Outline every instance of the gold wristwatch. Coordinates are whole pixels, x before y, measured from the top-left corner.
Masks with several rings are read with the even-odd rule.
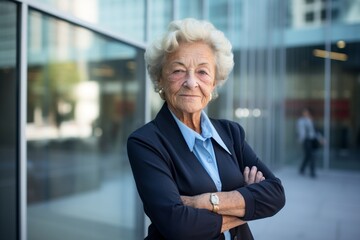
[[[211,193],[210,196],[210,203],[211,203],[213,207],[212,211],[216,213],[219,211],[219,198],[217,194],[215,193]]]

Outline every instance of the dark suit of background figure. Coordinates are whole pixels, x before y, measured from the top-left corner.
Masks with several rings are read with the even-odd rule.
[[[215,184],[195,156],[189,149],[177,125],[165,103],[155,119],[132,134],[128,140],[128,154],[140,196],[144,204],[145,213],[152,219],[147,239],[166,239],[176,233],[179,239],[189,240],[194,239],[223,239],[223,234],[219,235],[218,231],[221,227],[222,216],[204,209],[197,209],[185,206],[180,199],[180,195],[193,195],[217,191]],[[246,202],[246,213],[243,220],[252,220],[272,216],[284,206],[285,201],[283,185],[257,157],[244,139],[244,131],[241,126],[236,123],[225,120],[211,120],[214,126],[230,151],[231,156],[214,141],[212,141],[217,160],[218,168],[224,191],[238,190],[244,197]],[[257,184],[245,185],[243,176],[244,166],[255,166],[264,174],[265,180]],[[248,240],[253,239],[247,223],[230,230],[233,240],[236,235],[237,239]]]

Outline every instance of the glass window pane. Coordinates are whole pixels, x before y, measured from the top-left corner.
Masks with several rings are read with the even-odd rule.
[[[230,3],[226,0],[209,0],[209,20],[213,23],[215,27],[224,32],[225,35],[229,36],[228,30],[229,14],[229,5]]]
[[[360,101],[360,25],[353,22],[346,21],[338,22],[338,17],[332,13],[332,29],[330,38],[331,44],[331,92],[330,96],[331,100],[330,136],[330,168],[343,169],[360,170],[360,110],[359,112]],[[360,15],[360,9],[355,7],[360,5],[360,0],[355,1],[348,1],[348,4],[352,6],[352,12],[344,12],[343,19],[347,19],[352,14]],[[337,10],[333,8],[332,11]]]
[[[313,22],[314,20],[314,12],[307,12],[305,15],[305,21],[308,22]]]
[[[157,38],[164,33],[173,17],[173,6],[172,1],[164,0],[158,0],[156,1],[149,1],[149,33],[149,37],[148,41],[152,41],[152,40]]]
[[[0,14],[1,18],[0,25],[0,110],[1,114],[0,135],[0,231],[2,239],[16,239],[17,228],[17,169],[17,126],[17,90],[18,84],[17,65],[16,60],[17,52],[16,48],[17,44],[17,31],[16,27],[17,21],[16,16],[16,3],[0,1]]]
[[[324,45],[313,45],[311,46],[301,46],[293,48],[288,48],[286,52],[287,65],[286,100],[285,98],[287,124],[286,139],[287,159],[298,162],[302,161],[302,147],[298,140],[297,125],[296,127],[297,120],[301,115],[303,108],[312,108],[314,124],[319,129],[324,130],[323,122],[324,118],[324,59],[314,56],[314,49],[324,49]],[[319,164],[323,161],[320,156],[316,155]]]
[[[209,1],[210,9],[210,16],[213,22],[218,22],[218,26],[223,30],[229,29],[229,34],[233,46],[235,63],[233,71],[227,82],[219,91],[219,98],[209,104],[208,114],[219,118],[232,118],[243,126],[247,135],[247,140],[256,150],[258,156],[271,167],[278,166],[282,148],[281,141],[281,107],[279,103],[282,99],[282,77],[281,52],[284,48],[280,28],[284,13],[283,1],[270,1],[265,3],[258,1]],[[220,9],[221,15],[217,14],[215,9]]]
[[[203,18],[203,14],[202,1],[187,0],[183,0],[178,2],[179,8],[177,9],[175,9],[175,11],[178,10],[179,17],[180,19],[184,18],[193,17],[191,18],[201,19]]]
[[[324,159],[324,148],[316,152],[317,165],[338,169],[360,169],[359,157],[360,137],[359,93],[360,53],[360,27],[358,23],[360,22],[359,0],[350,0],[348,1],[332,1],[330,6],[325,0],[320,4],[315,4],[305,8],[309,11],[314,12],[313,22],[309,25],[294,21],[288,30],[287,37],[286,68],[287,72],[286,81],[286,137],[286,159],[293,159],[292,161],[301,162],[302,153],[296,137],[296,116],[299,116],[301,109],[306,106],[311,107],[314,112],[315,124],[320,132],[329,131],[329,139],[325,139],[329,145],[329,158]],[[304,7],[299,5],[299,1],[292,1],[293,11],[292,17],[296,20],[298,15]],[[328,99],[330,103],[330,116],[325,116],[325,108]],[[325,89],[326,81],[330,81],[330,90]],[[331,49],[325,49],[328,42]],[[306,27],[317,25],[315,29]],[[320,25],[328,22],[329,26]],[[330,120],[328,128],[325,123]],[[330,10],[332,14],[327,14]],[[324,68],[327,63],[328,68]]]
[[[338,13],[334,13],[336,17],[332,17],[332,21],[335,25],[338,22],[349,25],[352,24],[360,23],[360,19],[359,8],[360,1],[358,0],[335,1],[334,1],[334,0],[332,2],[332,11],[338,11]]]
[[[144,41],[145,17],[145,0],[100,0],[38,0],[38,1],[62,11],[69,13],[83,20],[99,25],[129,38],[133,38],[137,41]]]
[[[63,239],[140,239],[143,235],[143,217],[126,154],[126,138],[132,131],[143,123],[144,116],[143,95],[144,75],[143,51],[101,36],[81,28],[30,10],[29,23],[29,50],[27,123],[28,187],[28,240],[56,239],[59,235]]]

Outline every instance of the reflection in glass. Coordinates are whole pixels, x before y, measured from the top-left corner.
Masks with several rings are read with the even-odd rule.
[[[229,1],[225,0],[210,0],[209,3],[209,17],[210,21],[214,24],[214,26],[224,32],[225,35],[229,36],[229,27],[228,29],[229,23],[228,21],[230,12],[229,3],[230,5]]]
[[[281,87],[283,79],[281,69],[282,68],[280,54],[285,49],[282,41],[283,33],[280,27],[283,14],[283,1],[276,1],[266,2],[266,9],[262,1],[209,1],[210,7],[210,16],[213,20],[223,30],[231,29],[230,26],[236,26],[235,31],[225,31],[229,36],[233,44],[235,65],[232,74],[226,84],[219,89],[219,98],[209,104],[209,115],[219,118],[228,118],[239,122],[245,129],[248,143],[255,148],[259,157],[270,166],[274,168],[278,166],[282,149],[281,140],[281,127],[280,123],[281,109],[279,102],[282,97]],[[223,12],[220,18],[216,13],[216,8]],[[235,17],[228,22],[228,14]]]
[[[149,6],[149,19],[148,17],[149,25],[149,32],[147,41],[153,41],[151,40],[158,38],[165,31],[168,26],[169,22],[173,19],[173,10],[172,12],[173,6],[172,1],[164,0],[159,0],[155,1],[148,1],[149,3],[148,8]]]
[[[349,35],[351,25],[345,24],[339,25],[336,32],[332,33],[332,40],[330,57],[331,61],[331,71],[330,112],[330,138],[329,142],[330,146],[330,168],[343,169],[360,170],[360,110],[359,112],[360,100],[359,96],[360,90],[360,26],[358,26],[358,30]],[[350,40],[351,34],[353,38],[357,38],[357,41]],[[360,15],[360,8],[357,13]]]
[[[185,18],[192,17],[190,18],[202,19],[204,15],[203,12],[205,10],[202,5],[202,1],[178,1],[178,7],[180,8],[175,9],[175,11],[179,10],[179,17],[180,19]]]
[[[296,0],[290,0],[289,3],[289,8],[291,19],[291,26],[295,28],[307,28],[320,27],[325,25],[327,21],[331,18],[332,24],[341,23],[352,24],[360,22],[360,16],[358,12],[359,6],[359,0],[340,0],[342,1],[334,0],[313,0],[304,2]]]
[[[16,126],[17,120],[17,94],[18,88],[17,61],[16,62],[17,51],[16,47],[17,43],[17,27],[16,11],[17,13],[16,3],[0,1],[0,14],[1,18],[0,25],[0,110],[1,114],[0,127],[0,239],[17,239],[17,225],[18,221],[17,216],[17,189],[18,184],[17,177],[18,160],[17,155],[17,130]]]
[[[143,85],[144,77],[142,58],[143,52],[132,47],[104,38],[89,31],[31,10],[29,18],[29,50],[27,123],[28,187],[28,238],[36,240],[54,239],[57,235],[65,239],[139,239],[142,235],[142,226],[143,216],[140,211],[136,192],[126,154],[126,139],[130,132],[143,123],[143,108],[141,101],[144,89],[139,88]]]
[[[360,129],[359,100],[360,84],[359,80],[360,72],[360,61],[359,57],[360,51],[360,19],[359,0],[328,1],[315,1],[310,5],[301,5],[300,1],[292,1],[292,24],[288,30],[286,58],[287,69],[287,87],[285,103],[287,128],[286,134],[286,158],[298,160],[301,155],[297,142],[295,127],[295,122],[303,107],[311,107],[314,112],[315,124],[320,132],[329,131],[329,139],[325,139],[329,146],[330,159],[328,164],[330,168],[360,170]],[[325,129],[324,122],[328,120],[324,112],[326,100],[329,100],[330,108],[330,118],[329,129]],[[316,153],[317,162],[320,167],[327,165],[322,161],[324,148]],[[304,8],[309,13],[313,13],[312,19],[306,16],[302,18]],[[331,87],[330,92],[326,92],[325,84],[328,80]],[[305,23],[302,19],[309,20]],[[327,62],[329,67],[325,68]],[[325,47],[328,43],[329,48]]]
[[[137,41],[143,41],[145,36],[145,0],[123,0],[119,1],[109,0],[37,0],[37,1],[56,9],[73,15],[80,19],[100,26],[115,32],[130,39],[134,39]]]

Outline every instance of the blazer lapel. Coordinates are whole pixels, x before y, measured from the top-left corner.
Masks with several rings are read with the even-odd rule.
[[[211,120],[216,130],[228,149],[230,151],[231,155],[224,149],[215,141],[212,141],[216,157],[219,174],[222,184],[222,191],[228,191],[232,189],[235,189],[244,185],[245,184],[243,176],[241,169],[239,165],[239,160],[234,150],[233,142],[229,136],[229,133],[225,132],[224,130],[216,120]]]
[[[216,192],[216,186],[215,184],[205,169],[195,155],[190,150],[177,124],[168,108],[166,102],[164,104],[156,117],[154,121],[162,135],[166,138],[166,141],[170,142],[170,145],[175,149],[177,153],[181,153],[180,160],[182,163],[188,165],[184,168],[191,169],[191,172],[195,172],[197,174],[191,178],[197,178],[201,179],[202,183],[206,186],[212,185],[212,187]]]

